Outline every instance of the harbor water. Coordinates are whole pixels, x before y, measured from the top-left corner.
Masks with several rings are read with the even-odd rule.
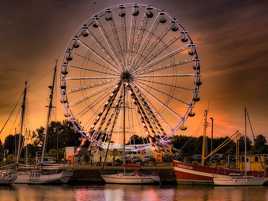
[[[114,185],[92,186],[42,186],[16,185],[8,187],[0,186],[0,201],[268,201],[268,187],[213,187],[191,186],[153,186],[145,185],[141,186],[137,185]]]

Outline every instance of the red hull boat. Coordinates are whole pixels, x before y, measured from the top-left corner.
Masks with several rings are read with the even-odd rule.
[[[196,164],[192,164],[174,160],[173,163],[173,167],[175,174],[177,183],[180,184],[213,184],[213,177],[221,175],[239,174],[243,174],[243,172],[239,170],[235,169],[225,168],[212,167],[208,166],[204,166]],[[259,176],[263,176],[263,172],[249,172],[249,175]]]

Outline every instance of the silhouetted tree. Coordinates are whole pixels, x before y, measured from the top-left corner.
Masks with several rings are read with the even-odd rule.
[[[243,136],[241,136],[238,141],[239,145],[240,153],[243,153],[245,150],[245,137]],[[246,139],[247,151],[248,153],[252,151],[252,142],[247,136]]]
[[[5,138],[4,145],[4,149],[9,151],[7,152],[10,154],[15,154],[17,153],[19,138],[19,134],[15,134],[17,135],[9,135]],[[21,140],[22,138],[22,142],[24,138],[22,136]]]
[[[266,138],[263,135],[259,134],[261,135],[257,135],[254,141],[253,152],[257,154],[266,153],[268,153],[268,147]]]

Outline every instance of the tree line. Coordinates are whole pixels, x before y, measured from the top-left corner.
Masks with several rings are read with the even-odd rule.
[[[70,146],[78,147],[80,144],[80,135],[76,132],[71,123],[67,121],[61,122],[51,122],[48,128],[47,135],[47,140],[46,151],[48,155],[61,160],[64,158],[64,151],[65,147]],[[174,148],[173,151],[175,152],[179,151],[182,155],[187,156],[191,156],[197,154],[201,154],[202,148],[203,136],[195,137],[183,135],[178,135],[171,137],[171,144]],[[26,153],[26,147],[28,154],[28,158],[33,159],[32,160],[40,154],[44,138],[45,132],[45,127],[40,127],[31,133],[29,143],[23,147],[21,154],[22,161]],[[19,138],[19,134],[15,133],[7,136],[3,142],[3,144],[0,140],[0,159],[2,162],[4,158],[8,161],[14,161],[18,146]],[[267,141],[264,135],[260,134],[253,140],[247,138],[247,149],[249,153],[256,154],[268,154],[268,148]],[[208,153],[224,142],[228,137],[219,137],[212,140],[209,138],[206,139],[207,143],[207,147]],[[230,139],[230,142],[217,153],[226,154],[235,154],[236,148],[236,142]],[[128,141],[127,144],[142,144],[146,142],[145,138],[143,138],[137,135],[133,135]],[[244,150],[244,138],[242,135],[238,140],[241,154]],[[25,143],[26,137],[24,135],[22,138]]]
[[[184,155],[188,155],[201,154],[202,150],[203,136],[195,137],[180,135],[178,136],[174,136],[172,139],[172,144],[174,148],[180,150],[180,152],[184,154]],[[240,154],[244,152],[245,148],[245,138],[244,136],[240,136],[237,141],[232,140],[228,137],[221,137],[215,138],[212,140],[208,136],[206,140],[207,144],[206,149],[208,153],[216,148],[228,139],[230,141],[228,144],[218,151],[218,153],[223,154],[235,154],[237,145],[238,144]],[[268,149],[267,140],[265,136],[261,134],[260,134],[256,136],[254,140],[249,139],[247,136],[246,140],[247,152],[250,154],[268,154]]]

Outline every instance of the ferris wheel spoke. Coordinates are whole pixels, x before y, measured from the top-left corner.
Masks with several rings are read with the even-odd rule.
[[[174,85],[168,84],[165,82],[159,82],[151,80],[144,79],[140,78],[136,78],[137,80],[145,82],[152,83],[160,85],[169,87],[174,88],[175,88],[187,91],[191,91],[191,92],[195,90],[192,88],[188,88],[177,85]]]
[[[74,81],[77,80],[97,80],[108,79],[113,80],[114,79],[118,79],[118,76],[111,76],[109,77],[68,77],[66,78],[67,82],[69,80],[73,81],[72,80]]]
[[[127,62],[128,58],[128,36],[127,32],[126,17],[122,17],[121,21],[121,25],[123,30],[122,31],[122,47],[123,45],[122,50],[122,55],[124,59],[124,63],[125,71],[128,67],[128,60]]]
[[[99,58],[104,62],[110,66],[111,66],[114,71],[118,73],[119,73],[119,72],[116,66],[105,58],[105,57],[101,55],[92,48],[90,47],[85,43],[81,40],[80,41],[82,45],[83,43],[84,47],[85,47],[92,52],[95,56]]]
[[[123,35],[122,33],[124,39],[122,39],[123,43],[123,51],[125,54],[125,58],[124,56],[125,60],[125,65],[127,65],[127,57],[128,47],[128,43],[127,28],[126,21],[126,17],[122,17],[121,20],[122,31]]]
[[[148,53],[142,57],[141,57],[140,61],[137,62],[136,66],[140,66],[145,59],[146,61],[146,57],[147,59],[149,55],[151,55],[154,50],[158,48],[156,47],[162,43],[164,43],[163,40],[168,34],[170,30],[171,29],[167,29],[167,31],[165,31],[160,37],[154,36],[158,39],[156,41],[149,46],[145,47],[145,51],[147,48],[148,52],[147,50]],[[153,32],[152,35],[154,35]]]
[[[154,126],[153,126],[159,133],[164,132],[164,130],[162,126],[154,113],[154,112],[151,108],[150,104],[148,104],[148,103],[142,95],[141,92],[137,91],[139,92],[136,94],[135,93],[136,97],[140,97],[135,99],[139,99],[142,102],[141,107],[143,107],[146,112],[148,113],[147,116]]]
[[[193,73],[177,73],[175,74],[165,74],[153,75],[155,74],[149,75],[139,75],[135,77],[139,78],[167,78],[182,77],[193,77],[196,75]]]
[[[156,114],[159,118],[159,120],[160,118],[162,122],[167,126],[169,130],[172,130],[171,126],[166,119],[162,116],[161,112],[159,112],[155,109],[153,110],[157,111]]]
[[[97,68],[95,67],[84,67],[76,65],[70,65],[71,68],[73,68],[86,71],[99,73],[104,74],[110,75],[119,76],[119,74],[116,74],[102,71],[98,70],[94,70]]]
[[[79,117],[81,117],[88,113],[91,109],[95,108],[98,104],[102,105],[102,103],[106,96],[107,97],[109,94],[109,92],[105,92],[107,93],[100,93],[95,96],[96,97],[92,103],[88,105],[78,112],[77,115]],[[101,100],[103,101],[98,101]]]
[[[108,120],[107,122],[106,120],[106,125],[104,129],[104,130],[106,133],[110,125],[113,127],[116,126],[110,123],[112,123],[112,119],[114,118],[114,124],[116,123],[117,117],[119,115],[121,106],[122,100],[123,99],[119,98],[116,103],[116,106],[112,108],[114,109],[112,111],[111,109],[111,114]],[[112,129],[113,131],[113,128]]]
[[[183,119],[183,117],[179,114],[176,112],[165,103],[158,98],[154,95],[148,90],[141,86],[141,85],[137,83],[134,85],[136,85],[148,94],[157,102],[166,109],[172,114],[178,118]]]
[[[115,71],[109,67],[101,64],[93,59],[89,57],[85,56],[75,52],[74,55],[75,55],[81,58],[93,63],[93,64],[97,64],[95,65],[102,67],[104,69],[106,69],[110,71],[110,73],[117,73],[119,72]]]
[[[138,50],[140,47],[142,40],[143,39],[146,28],[145,29],[146,25],[147,27],[148,19],[144,13],[144,17],[140,25],[140,29],[138,26],[138,31],[139,29],[137,37],[136,47],[135,49],[135,44],[132,45],[134,45],[133,48],[134,46],[133,52],[137,52],[138,54]],[[136,55],[134,56],[133,56],[131,60],[130,65],[131,66],[133,65],[134,59]]]
[[[181,39],[181,36],[178,37],[172,40],[168,43],[158,49],[154,50],[148,55],[146,56],[149,58],[145,59],[144,60],[139,66],[138,66],[136,70],[142,66],[143,66],[144,69],[146,65],[151,63],[157,58],[165,51],[169,49],[171,45],[180,39]],[[178,52],[180,49],[182,48],[178,49]],[[157,51],[156,52],[156,53],[153,52]]]
[[[112,138],[113,132],[116,122],[118,118],[120,109],[118,108],[117,107],[116,112],[112,125],[110,132],[108,145],[107,150],[106,152],[104,161],[106,161],[108,153],[109,148]],[[119,107],[121,106],[120,104]]]
[[[157,102],[174,116],[179,119],[182,119],[181,116],[172,109],[167,106],[165,106],[165,104],[157,98],[157,97],[150,93],[147,93],[146,90],[145,91],[142,87],[141,89],[146,92],[146,94],[153,98],[156,102]],[[169,129],[170,130],[172,130],[172,126],[168,123],[168,119],[167,121],[165,117],[164,118],[162,114],[163,112],[156,109],[153,110],[158,112],[156,113],[157,115],[162,121]],[[148,102],[148,97],[147,100]],[[145,97],[147,97],[146,95]],[[154,109],[154,106],[153,107]]]
[[[154,127],[156,126],[153,126],[154,123],[150,117],[150,113],[149,115],[148,112],[144,106],[143,108],[142,100],[140,99],[143,99],[137,96],[137,95],[131,87],[131,90],[133,94],[134,98],[135,96],[135,101],[137,105],[138,109],[140,112],[141,118],[144,123],[146,122],[153,134],[154,133],[155,135],[156,131],[155,133],[155,129]],[[148,127],[145,128],[148,129]]]
[[[142,56],[144,51],[149,44],[150,41],[152,37],[152,34],[157,28],[159,24],[158,20],[159,14],[160,13],[158,13],[153,22],[151,26],[148,30],[146,36],[143,38],[142,39],[140,43],[139,48],[138,47],[137,52],[140,52],[141,50],[141,57],[139,58],[138,55],[138,53],[135,57],[133,61],[133,65],[136,66],[137,62],[137,58],[138,59],[141,59]]]
[[[189,47],[186,46],[182,47],[167,54],[159,58],[157,58],[153,60],[143,67],[146,68],[151,67],[160,63],[165,60],[170,58],[187,50],[187,48]]]
[[[127,61],[128,66],[130,65],[132,57],[132,52],[134,52],[134,44],[136,32],[136,17],[133,16],[132,19],[130,29],[130,33],[131,33],[129,37],[129,51],[128,51],[130,54],[128,58],[128,63]]]
[[[107,87],[103,89],[99,90],[92,94],[90,94],[90,95],[83,98],[77,101],[72,104],[71,103],[71,107],[77,106],[82,103],[94,97],[100,95],[98,94],[103,93],[108,92],[106,91],[113,88],[110,86],[108,87]]]
[[[170,130],[172,129],[170,124],[165,119],[162,115],[161,112],[159,112],[149,100],[149,98],[143,93],[139,90],[137,86],[136,85],[136,90],[145,97],[146,101],[151,106],[154,113],[156,115],[160,118],[158,119],[162,119],[160,120],[165,123],[165,124],[169,129]]]
[[[110,110],[111,109],[114,102],[119,92],[122,87],[120,86],[123,84],[119,84],[117,88],[113,90],[115,91],[114,92],[112,96],[108,98],[107,105],[105,104],[102,111],[99,115],[98,117],[101,117],[95,121],[94,124],[95,126],[100,120],[100,123],[97,129],[99,131],[102,127],[105,122],[105,120]]]
[[[185,65],[186,64],[193,63],[192,59],[187,59],[178,63],[172,64],[171,65],[161,66],[157,68],[152,68],[146,69],[142,68],[138,71],[134,72],[136,71],[133,72],[139,75],[148,74],[159,71],[166,70],[172,68],[174,68]]]
[[[120,41],[118,31],[115,23],[114,18],[112,18],[111,22],[112,30],[114,31],[112,31],[116,41],[117,41],[118,46],[119,48],[119,52],[120,52],[123,64],[123,68],[125,68],[126,64],[126,63],[122,47]]]
[[[116,64],[118,66],[122,65],[120,63],[114,54],[113,50],[111,53],[109,51],[96,36],[89,30],[89,31],[91,34],[91,36],[101,48],[110,58],[113,62],[114,60]],[[105,39],[106,43],[107,41],[108,47],[109,48],[111,49],[104,33],[101,32],[103,31],[99,29],[102,34],[102,35]]]
[[[178,102],[186,105],[189,106],[189,104],[183,100],[180,99],[176,97],[171,95],[166,92],[153,87],[138,80],[138,82],[142,85],[150,88],[157,92],[165,95],[177,101]]]
[[[132,123],[131,129],[134,131],[135,130],[134,119],[134,115],[135,115],[133,110],[131,110],[130,118]],[[131,106],[129,107],[133,108],[134,106],[134,104],[131,100],[130,102]]]
[[[137,31],[137,38],[136,40],[138,41],[134,42],[133,47],[133,51],[131,52],[135,53],[138,53],[138,50],[140,46],[145,30],[145,28],[144,28],[147,24],[147,20],[145,20],[146,18],[146,16],[144,20],[143,20],[140,29],[138,26],[136,33]],[[134,59],[136,56],[137,55],[133,55],[130,62],[130,66],[132,66],[133,65]]]
[[[105,41],[108,46],[108,47],[113,55],[115,59],[120,65],[121,69],[123,69],[123,62],[117,53],[116,49],[112,43],[108,35],[110,34],[108,32],[107,34],[101,22],[99,22],[99,29]]]
[[[134,42],[135,28],[136,30],[135,26],[136,28],[136,17],[132,15],[131,16],[130,20],[129,33],[127,39],[127,49],[126,54],[127,52],[126,59],[126,63],[128,67],[129,65],[129,60],[131,56],[132,48],[133,46],[132,45]]]
[[[99,110],[100,111],[103,107],[103,104],[97,104],[95,108],[95,105],[93,108],[92,106],[92,111],[97,114]],[[97,117],[93,115],[90,119],[89,118],[87,122],[93,122],[93,120]],[[92,125],[88,124],[87,125],[86,129],[89,130]],[[99,102],[97,100],[98,103],[102,103],[106,101],[105,99],[106,97],[105,98],[104,96],[103,101]]]
[[[105,82],[103,81],[100,83],[90,85],[82,87],[75,88],[70,90],[69,93],[70,94],[76,93],[82,91],[88,90],[90,89],[94,89],[100,87],[107,86],[105,85],[111,84],[111,81],[109,80]]]

